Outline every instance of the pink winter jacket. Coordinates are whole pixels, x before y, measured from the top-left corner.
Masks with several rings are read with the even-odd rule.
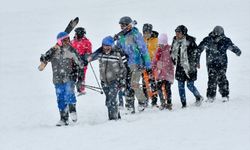
[[[164,47],[163,49],[159,48],[158,49],[156,53],[154,60],[153,58],[152,67],[154,72],[156,72],[156,79],[159,80],[166,80],[172,83],[174,82],[174,65],[171,58],[170,54],[170,50],[171,46],[169,45],[164,45]]]

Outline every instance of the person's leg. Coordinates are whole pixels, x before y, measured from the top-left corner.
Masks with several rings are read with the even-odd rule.
[[[166,81],[166,86],[165,87],[167,95],[167,104],[172,104],[172,97],[171,84],[169,81]]]
[[[160,99],[161,103],[161,105],[164,105],[165,103],[165,101],[162,89],[163,83],[163,81],[162,80],[158,80],[157,84],[157,88]]]
[[[201,97],[200,93],[199,92],[195,86],[194,83],[194,81],[187,81],[187,86],[188,88],[193,94],[196,98],[197,99]]]
[[[187,81],[187,85],[188,89],[192,92],[196,99],[196,103],[195,101],[196,106],[200,106],[202,104],[203,98],[200,94],[196,87],[195,88],[194,81]]]
[[[178,86],[179,94],[181,101],[183,109],[185,106],[186,108],[186,102],[185,87],[185,81],[178,81]]]
[[[218,72],[215,66],[207,66],[208,75],[207,92],[207,97],[208,101],[213,102],[215,98],[216,94],[217,86],[217,82]]]
[[[218,81],[219,91],[222,96],[223,100],[223,102],[225,102],[229,100],[229,81],[227,80],[226,73],[227,68],[226,67],[222,67],[224,68],[221,68],[218,74]]]
[[[58,126],[68,125],[68,113],[67,104],[65,98],[65,84],[55,84],[55,87],[57,99],[58,108],[60,113],[60,121],[55,125]]]
[[[131,83],[132,89],[134,90],[136,98],[137,98],[139,105],[138,109],[140,110],[138,111],[141,111],[145,109],[145,105],[147,98],[146,99],[144,92],[143,94],[142,86],[141,88],[139,81],[140,83],[141,75],[141,70],[140,70],[137,68],[136,68],[132,70]]]
[[[122,90],[119,90],[118,95],[119,103],[119,107],[124,107],[123,99],[124,93]]]
[[[128,87],[126,88],[125,95],[125,99],[126,103],[125,105],[126,109],[132,113],[135,113],[135,109],[134,102],[135,100],[134,91],[131,86],[132,78],[131,80],[132,73],[131,69],[133,68],[131,67],[129,74],[130,74],[130,77],[127,82],[130,82],[126,84],[128,84]]]
[[[109,84],[108,84],[106,88],[105,89],[106,100],[106,104],[108,111],[109,120],[115,120],[119,119],[118,105],[116,97],[117,97],[118,90],[118,86],[117,82],[113,82]]]
[[[73,122],[76,122],[77,120],[76,102],[77,102],[74,90],[74,86],[75,86],[74,82],[70,81],[66,83],[65,94],[65,96],[66,102],[68,106],[69,114]]]

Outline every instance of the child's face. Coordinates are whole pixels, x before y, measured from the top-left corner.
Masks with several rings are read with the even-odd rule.
[[[164,45],[162,44],[158,44],[158,47],[162,49],[164,48]]]

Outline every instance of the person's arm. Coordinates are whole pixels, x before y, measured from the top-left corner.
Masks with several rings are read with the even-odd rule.
[[[209,41],[210,37],[207,37],[203,39],[198,46],[197,62],[199,64],[200,64],[200,60],[201,54],[204,50],[208,49],[209,45]]]
[[[241,50],[235,45],[234,44],[228,37],[227,43],[226,41],[226,46],[228,46],[228,50],[232,51],[234,53],[238,56],[242,55],[241,54]]]
[[[102,47],[99,47],[96,51],[92,53],[87,57],[87,61],[89,62],[97,60],[100,53],[101,55],[102,51]]]
[[[59,50],[59,46],[57,45],[55,45],[55,46],[49,49],[46,53],[41,55],[40,60],[41,63],[38,67],[39,71],[43,71],[49,61],[51,61],[51,59],[54,53],[58,48]]]

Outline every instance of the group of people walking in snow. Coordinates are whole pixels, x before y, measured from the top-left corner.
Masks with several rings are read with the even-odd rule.
[[[177,80],[180,99],[183,108],[187,107],[185,88],[185,84],[195,97],[197,106],[201,105],[203,98],[195,85],[197,78],[197,68],[200,68],[200,57],[202,52],[206,50],[206,60],[208,76],[207,101],[212,103],[215,99],[217,87],[219,87],[219,91],[224,101],[229,101],[229,83],[226,76],[227,66],[227,50],[234,52],[237,56],[241,56],[241,51],[224,33],[224,29],[220,26],[216,26],[208,36],[203,39],[199,45],[196,44],[195,38],[189,35],[187,27],[183,25],[179,25],[175,30],[176,35],[174,37],[171,46],[168,42],[168,37],[166,33],[159,33],[153,30],[153,26],[148,23],[143,25],[143,34],[132,24],[133,20],[129,16],[124,16],[119,21],[122,33],[113,37],[109,35],[102,40],[102,47],[92,53],[92,47],[91,43],[86,37],[86,32],[84,28],[79,27],[75,29],[75,37],[71,42],[69,36],[66,32],[59,33],[57,37],[57,44],[40,57],[40,61],[44,63],[51,62],[53,73],[53,82],[55,86],[58,106],[61,118],[56,126],[68,125],[69,114],[73,122],[77,122],[76,105],[76,97],[74,92],[75,86],[79,93],[85,94],[85,80],[88,63],[95,60],[99,60],[99,65],[101,85],[106,97],[106,104],[108,111],[108,116],[109,120],[116,120],[122,118],[118,108],[123,106],[123,96],[125,96],[125,109],[130,113],[136,113],[135,102],[136,98],[138,101],[138,111],[142,111],[148,107],[150,100],[152,106],[170,110],[172,109],[172,97],[171,86],[174,81],[174,77]],[[160,106],[157,105],[158,97],[160,100]],[[119,101],[116,100],[119,96]]]

